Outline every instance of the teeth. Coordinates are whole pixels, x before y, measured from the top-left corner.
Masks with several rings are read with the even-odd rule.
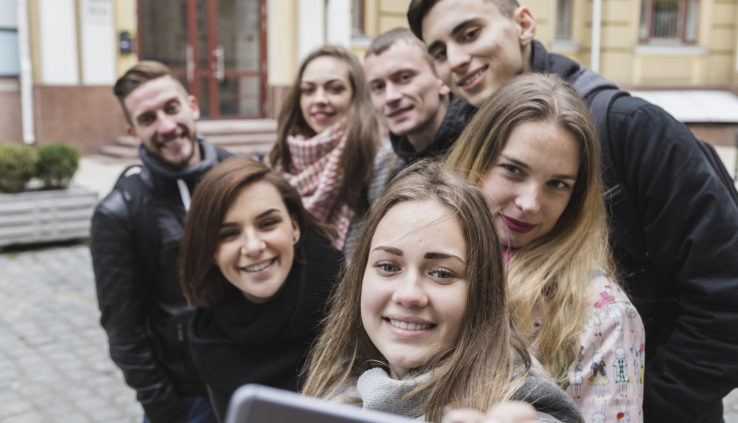
[[[429,324],[425,324],[411,323],[395,320],[389,319],[390,324],[401,329],[408,330],[425,330],[430,329],[431,325]]]
[[[483,73],[486,69],[487,68],[483,68],[464,80],[460,85],[465,85],[471,82]]]
[[[274,260],[269,260],[261,263],[259,263],[249,266],[243,267],[244,270],[248,272],[257,272],[264,269],[270,265],[273,261]]]

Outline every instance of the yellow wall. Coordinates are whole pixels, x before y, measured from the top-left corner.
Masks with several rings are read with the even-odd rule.
[[[116,34],[115,39],[117,43],[119,39],[119,35],[121,31],[128,31],[134,43],[134,49],[137,36],[137,27],[136,0],[114,0],[114,11],[115,19],[114,23]],[[117,76],[121,75],[138,61],[137,55],[135,51],[131,54],[121,55],[118,46],[116,46],[116,70]]]
[[[267,44],[268,66],[268,84],[272,86],[280,85],[287,86],[291,85],[298,67],[297,58],[297,22],[298,0],[267,0]]]

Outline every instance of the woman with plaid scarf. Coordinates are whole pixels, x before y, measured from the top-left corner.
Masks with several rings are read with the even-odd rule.
[[[278,139],[268,156],[269,164],[280,172],[301,194],[304,206],[320,221],[334,228],[338,235],[333,245],[348,256],[358,236],[358,221],[380,195],[390,176],[395,157],[389,144],[383,141],[379,123],[370,101],[362,67],[353,53],[340,46],[323,46],[312,53],[303,61],[278,117]]]

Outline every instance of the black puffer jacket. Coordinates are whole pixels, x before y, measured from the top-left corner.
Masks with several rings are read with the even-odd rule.
[[[614,245],[614,250],[626,287],[644,322],[646,329],[646,358],[644,412],[644,421],[697,422],[722,422],[722,398],[738,384],[738,225],[738,211],[729,194],[702,153],[689,129],[660,108],[641,99],[626,96],[618,98],[611,106],[608,119],[612,162],[623,190],[611,200],[610,210],[629,210],[613,206],[615,201],[631,201],[636,216],[610,215],[612,238],[626,240],[630,246]],[[547,53],[540,43],[533,42],[532,71],[555,73],[571,81],[581,66],[563,56]],[[625,224],[634,221],[641,223],[637,225]],[[625,251],[639,251],[631,255]]]
[[[126,177],[139,179],[135,190],[124,189],[120,182],[107,197],[98,204],[92,219],[90,247],[92,258],[102,325],[108,336],[111,358],[122,370],[127,383],[137,391],[137,397],[149,420],[173,422],[183,419],[191,404],[183,398],[195,395],[206,395],[205,384],[198,378],[190,359],[185,334],[193,309],[186,304],[177,279],[177,261],[186,212],[177,180],[185,181],[188,195],[207,171],[230,154],[216,149],[201,136],[198,140],[203,159],[197,165],[178,170],[163,163],[140,147],[139,155],[142,161],[142,173]],[[135,228],[136,225],[153,227]]]

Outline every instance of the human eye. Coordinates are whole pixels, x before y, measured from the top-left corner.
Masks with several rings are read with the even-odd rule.
[[[221,241],[226,241],[235,237],[239,234],[238,230],[234,228],[224,228],[219,231],[218,235],[218,239]]]
[[[381,92],[384,88],[384,84],[379,82],[374,82],[370,84],[370,90],[371,92],[376,94]]]
[[[345,86],[344,86],[341,84],[332,84],[332,85],[328,87],[328,89],[331,93],[335,94],[339,94],[345,91]]]
[[[515,165],[507,163],[503,163],[498,166],[503,169],[505,173],[511,176],[520,176],[522,173],[522,169],[519,167]]]
[[[444,48],[438,48],[431,52],[431,55],[436,62],[441,62],[445,61],[446,57],[446,49]]]
[[[266,229],[267,230],[275,228],[281,221],[280,219],[276,218],[267,218],[260,221],[258,226],[262,229]]]
[[[154,120],[155,118],[153,113],[145,113],[141,115],[136,119],[136,120],[139,125],[144,126],[151,124]]]
[[[382,275],[390,275],[395,273],[400,270],[399,266],[391,261],[387,260],[380,260],[374,264],[375,269],[377,269],[378,273]]]
[[[572,184],[569,183],[562,180],[552,180],[548,182],[549,186],[555,189],[562,190],[569,190],[572,188]]]
[[[481,30],[479,27],[473,27],[467,30],[468,31],[463,32],[461,38],[463,42],[470,42],[475,40],[478,36]]]
[[[303,94],[312,94],[315,90],[316,89],[312,86],[305,85],[300,88],[300,92]]]
[[[456,274],[451,270],[444,267],[437,267],[430,270],[430,275],[436,279],[443,282],[447,282],[452,280],[456,278]]]
[[[401,83],[407,83],[411,81],[414,75],[410,72],[404,72],[399,75],[398,80]]]
[[[177,101],[173,101],[169,103],[168,103],[165,108],[166,113],[171,114],[173,114],[178,113],[181,107],[180,103]]]

